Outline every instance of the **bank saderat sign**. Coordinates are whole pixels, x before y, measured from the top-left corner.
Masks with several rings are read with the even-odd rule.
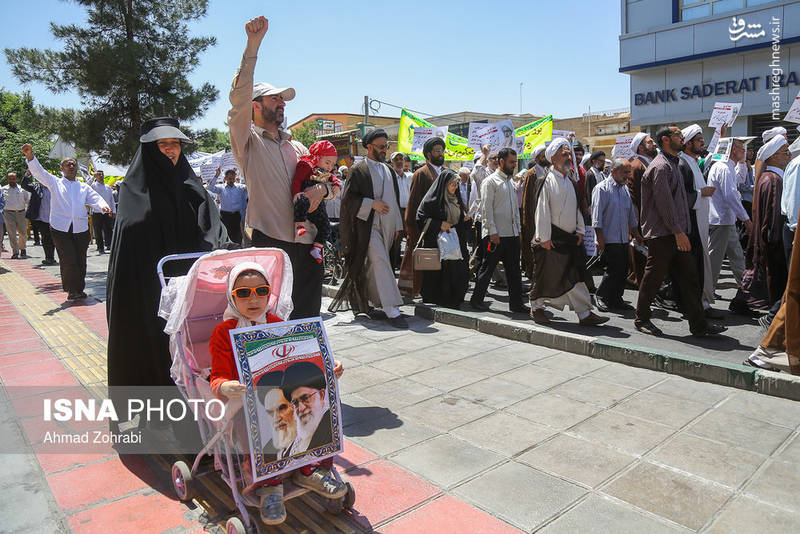
[[[652,91],[634,93],[633,98],[633,106],[642,106],[661,103],[685,101],[697,98],[702,98],[741,94],[762,91],[769,91],[773,85],[773,78],[777,78],[776,82],[779,87],[800,86],[800,74],[794,71],[775,77],[771,75],[749,77],[736,80],[727,80]]]

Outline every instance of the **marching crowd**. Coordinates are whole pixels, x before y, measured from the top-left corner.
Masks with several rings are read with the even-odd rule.
[[[14,258],[26,258],[27,217],[40,236],[46,264],[54,264],[57,250],[63,287],[70,300],[84,299],[89,205],[98,252],[110,251],[107,291],[109,386],[171,385],[169,341],[158,313],[160,289],[155,263],[168,254],[250,246],[280,248],[292,262],[292,316],[273,317],[265,307],[270,288],[266,274],[257,268],[238,269],[229,281],[230,326],[320,316],[323,275],[322,249],[332,232],[331,219],[338,220],[339,248],[344,258],[345,277],[328,311],[335,312],[348,306],[356,313],[383,317],[395,328],[409,327],[399,308],[411,299],[450,308],[491,309],[485,297],[491,283],[508,289],[508,309],[545,326],[551,322],[547,308],[572,309],[581,325],[600,326],[609,320],[608,314],[635,310],[634,328],[648,335],[663,335],[651,319],[653,304],[681,309],[693,336],[715,336],[727,329],[717,321],[726,315],[714,306],[721,267],[727,257],[738,288],[728,311],[757,318],[768,331],[747,364],[800,375],[800,260],[797,225],[800,202],[800,156],[791,159],[787,131],[779,126],[763,133],[758,150],[750,150],[751,137],[732,137],[728,159],[711,157],[698,124],[635,134],[628,160],[598,151],[587,153],[572,135],[535,147],[523,173],[515,149],[483,147],[471,168],[447,169],[444,139],[433,137],[423,145],[424,163],[412,171],[409,155],[390,151],[389,135],[379,128],[367,132],[361,141],[368,155],[350,167],[334,168],[338,155],[332,143],[320,141],[306,147],[281,128],[287,103],[296,97],[294,89],[254,81],[258,50],[269,25],[262,16],[246,24],[247,44],[231,87],[228,121],[232,151],[245,183],[238,183],[236,171],[220,173],[204,188],[182,152],[188,138],[173,118],[150,119],[142,125],[140,145],[117,195],[97,172],[91,185],[77,180],[77,160],[63,159],[58,177],[43,169],[28,143],[22,147],[30,173],[20,181],[10,172],[0,200]],[[304,469],[295,480],[325,496],[340,496],[343,488],[329,473],[330,462]],[[286,516],[275,480],[262,493],[262,518],[274,523]],[[234,374],[211,368],[221,396],[242,394]],[[221,363],[231,349],[224,331],[211,356]],[[623,300],[625,288],[639,289],[635,304]],[[602,267],[602,281],[595,287],[591,270]],[[531,284],[527,299],[523,292],[523,273]]]

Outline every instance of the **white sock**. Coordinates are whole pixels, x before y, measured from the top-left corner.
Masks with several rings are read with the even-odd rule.
[[[577,316],[578,316],[579,320],[582,320],[590,315],[590,310],[585,310],[581,312],[576,312]]]
[[[398,307],[394,306],[384,306],[383,310],[389,319],[395,318],[401,315],[401,313]]]

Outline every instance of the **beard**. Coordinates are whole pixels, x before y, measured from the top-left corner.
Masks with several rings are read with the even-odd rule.
[[[644,155],[652,159],[656,157],[658,153],[657,154],[657,149],[654,147],[653,149],[649,150],[646,148],[642,147],[642,151],[644,152]]]
[[[326,405],[324,401],[320,400],[319,402],[315,402],[306,412],[301,415],[297,410],[295,411],[296,429],[297,437],[301,440],[310,439],[316,430],[326,410]]]
[[[262,105],[261,111],[261,115],[263,120],[268,123],[273,122],[271,123],[281,124],[284,119],[284,107],[278,106],[275,110],[271,110],[266,107]]]
[[[431,155],[430,158],[431,164],[435,165],[436,166],[442,166],[444,163],[445,159],[444,155],[435,156]]]
[[[284,428],[279,428],[278,424],[273,426],[273,443],[278,450],[283,450],[288,448],[294,441],[296,437],[296,428],[294,425],[286,424]]]

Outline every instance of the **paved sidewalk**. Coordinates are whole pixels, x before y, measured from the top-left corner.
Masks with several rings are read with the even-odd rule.
[[[358,488],[356,524],[383,532],[649,532],[800,532],[800,505],[795,498],[800,487],[800,403],[690,380],[500,338],[456,327],[410,318],[411,331],[392,329],[382,322],[355,320],[349,312],[324,316],[333,349],[346,368],[342,381],[344,430],[348,446],[340,462]],[[29,466],[12,469],[38,479],[33,458],[39,458],[39,482],[29,485],[33,494],[0,504],[4,518],[22,506],[41,511],[42,524],[84,533],[102,525],[128,525],[142,532],[194,532],[212,528],[220,519],[175,502],[148,465],[124,465],[112,454],[98,459],[28,457]],[[6,386],[35,368],[45,357],[16,352],[38,350],[50,358],[64,359],[34,325],[37,312],[44,318],[70,314],[73,323],[102,338],[102,305],[65,307],[49,273],[26,262],[0,261],[0,313],[19,327],[0,344],[0,378]],[[31,280],[41,289],[29,291],[22,308],[13,302]],[[42,314],[34,307],[49,298],[51,309]],[[5,472],[0,483],[9,488],[17,482]],[[156,508],[164,523],[148,524]]]

